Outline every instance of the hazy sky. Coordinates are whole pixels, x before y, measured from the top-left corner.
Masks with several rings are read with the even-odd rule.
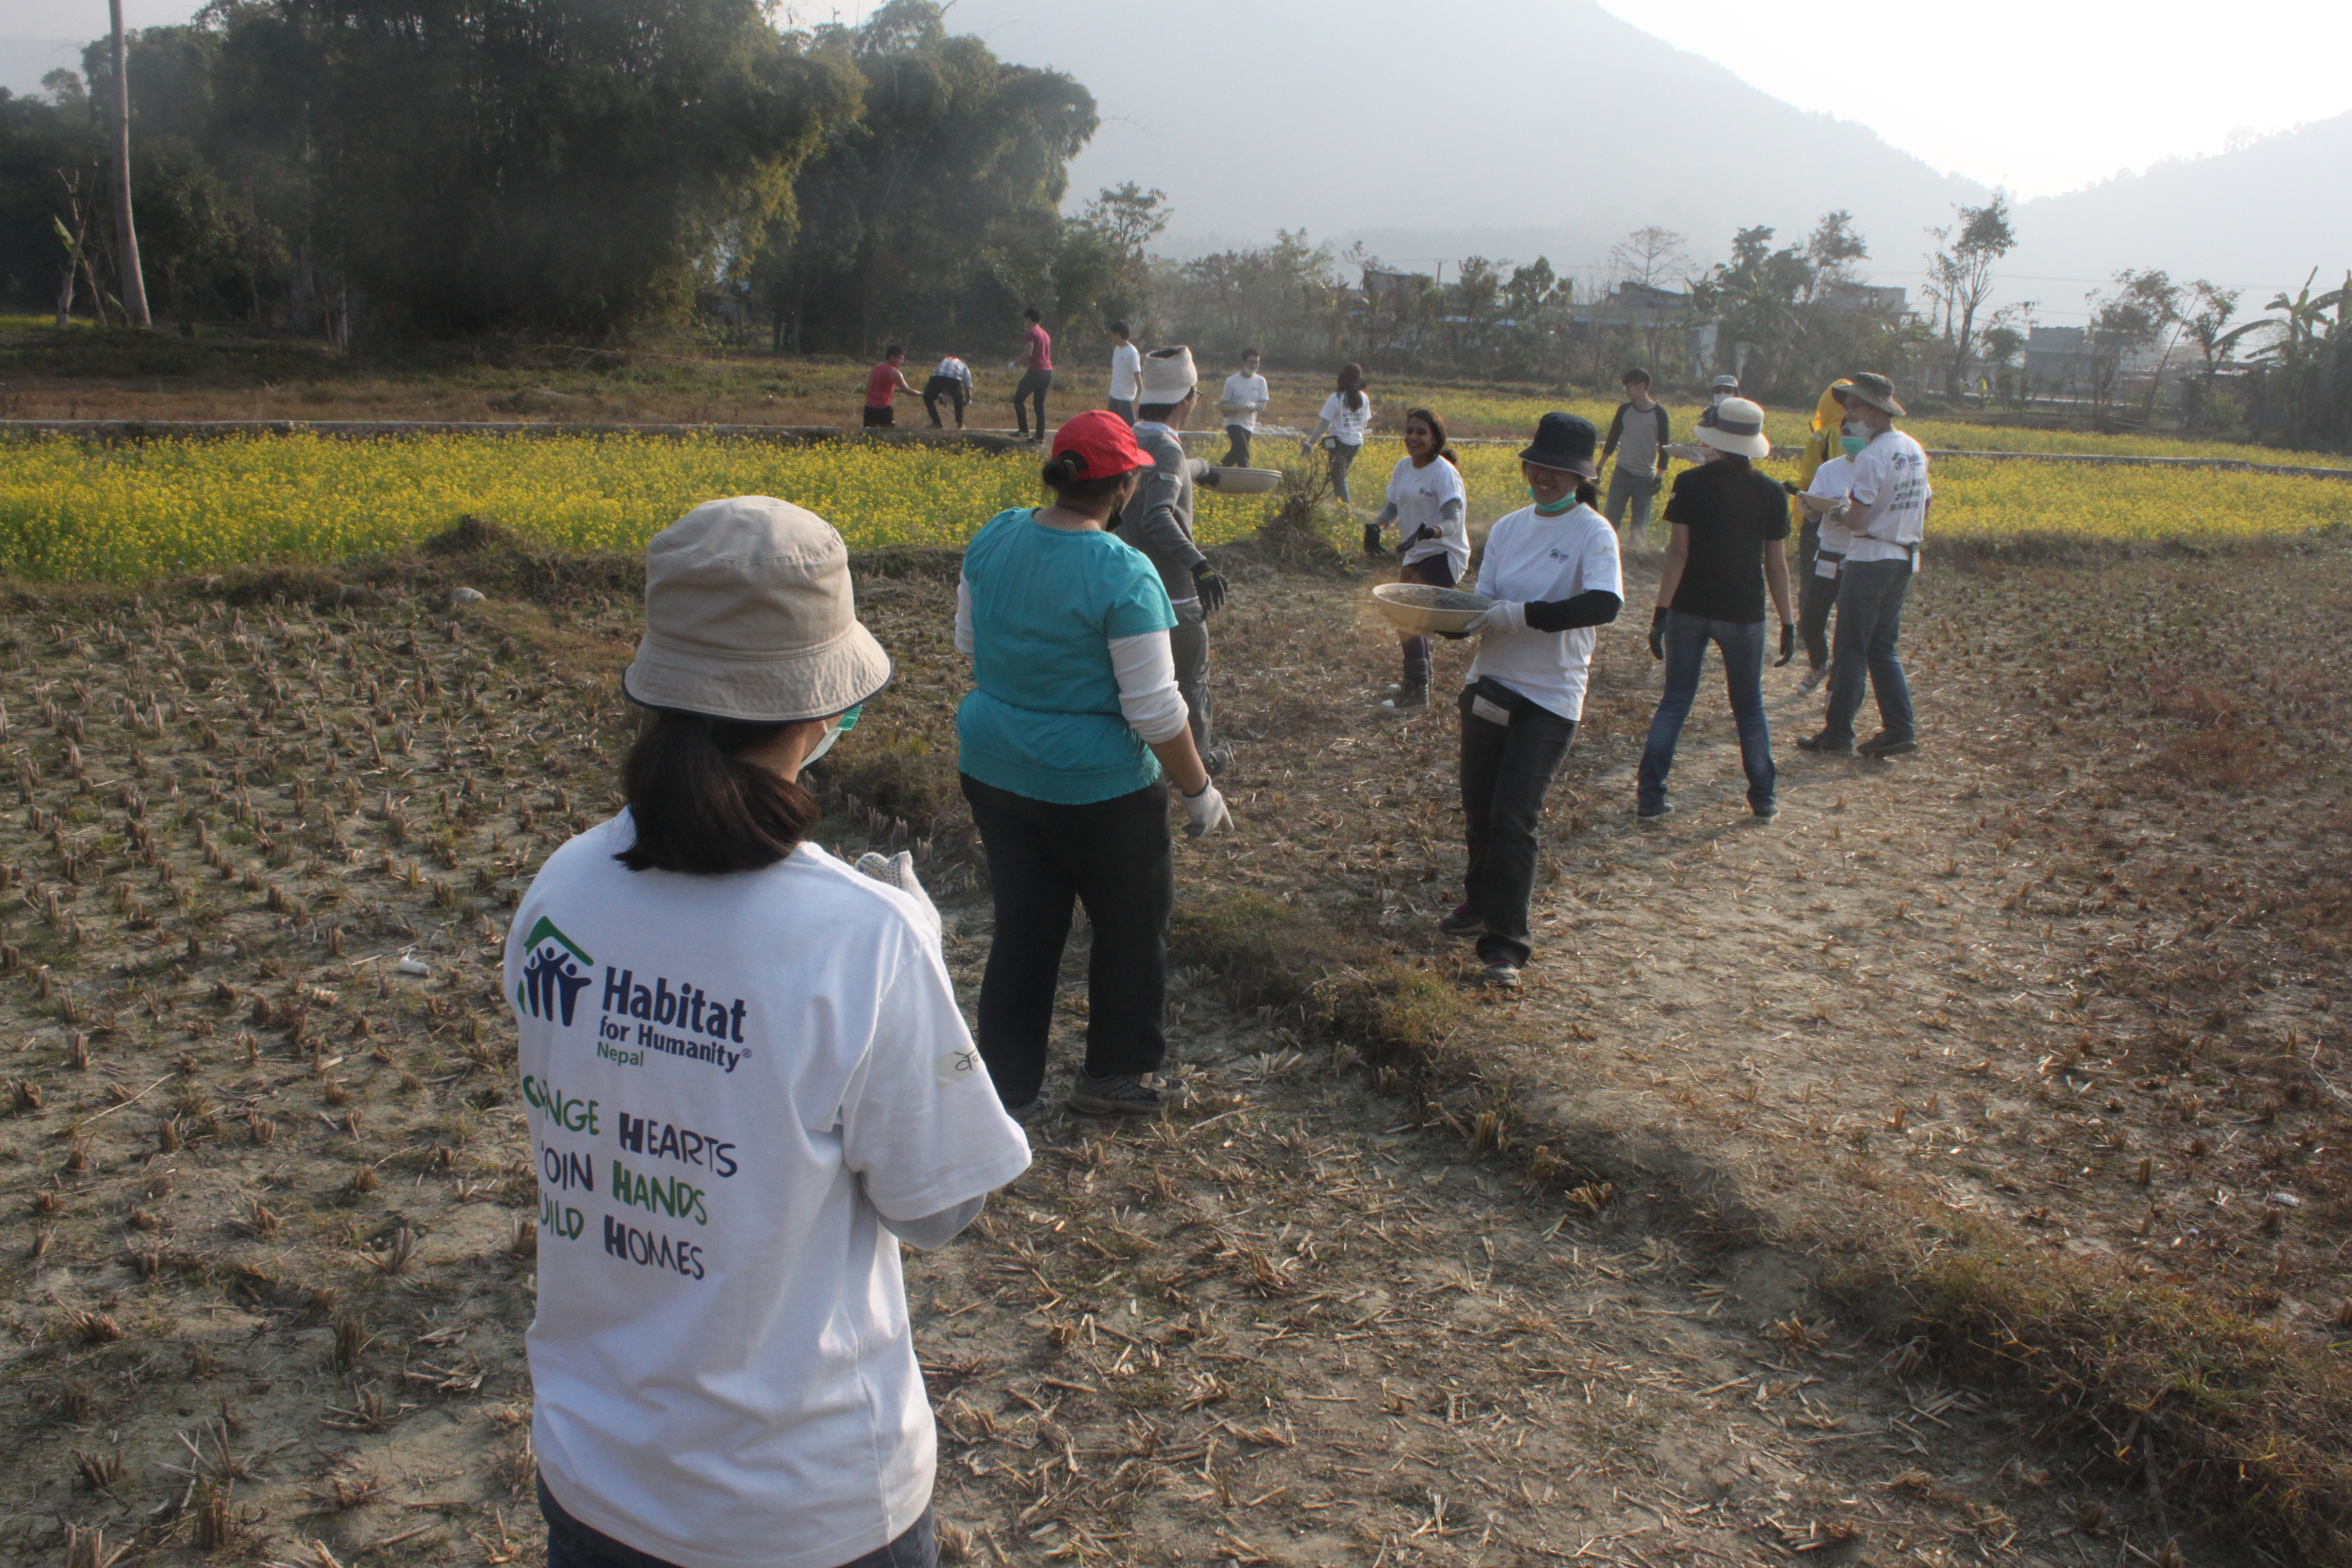
[[[1938,169],[2032,196],[2063,191],[2166,158],[2221,152],[2234,132],[2269,132],[2352,110],[2352,6],[2336,0],[2268,0],[2251,28],[2202,0],[2144,0],[2126,8],[2079,0],[1974,0],[1963,7],[1910,0],[1801,5],[1774,0],[1600,0],[1608,11],[1681,48],[1709,58],[1788,103],[1859,121]],[[1073,39],[1032,0],[958,0],[950,22],[985,35],[1002,55],[1034,65],[1066,65],[1087,79],[1104,39]],[[0,11],[13,76],[24,75],[31,40],[96,37],[108,25],[104,0],[7,0]],[[1433,25],[1491,32],[1496,44],[1495,90],[1544,90],[1544,75],[1528,78],[1507,52],[1515,20],[1548,5],[1546,0],[1456,0]],[[1154,27],[1182,25],[1182,0],[1155,7],[1129,4],[1095,9],[1100,26],[1133,32],[1140,77],[1149,78],[1149,41]],[[124,0],[131,26],[182,21],[196,8],[191,0]],[[786,0],[805,20],[856,19],[875,7],[866,0]],[[1114,122],[1120,112],[1116,83],[1089,80]],[[1460,113],[1473,117],[1479,83],[1455,82]],[[1558,61],[1559,90],[1572,91],[1573,61]],[[1335,40],[1335,54],[1351,53],[1377,38]]]

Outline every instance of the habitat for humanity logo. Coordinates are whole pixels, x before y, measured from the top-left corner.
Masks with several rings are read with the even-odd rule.
[[[530,932],[525,944],[529,956],[517,994],[518,1004],[533,1016],[570,1026],[573,1021],[578,994],[592,983],[581,971],[583,965],[593,965],[593,959],[561,931],[551,920],[542,916]]]

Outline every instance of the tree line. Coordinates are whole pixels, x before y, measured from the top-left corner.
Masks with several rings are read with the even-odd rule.
[[[352,338],[437,338],[505,332],[594,339],[724,321],[766,322],[778,346],[858,352],[881,330],[942,340],[1000,324],[1035,299],[1088,310],[1118,307],[1129,260],[1097,222],[1061,216],[1066,167],[1098,123],[1093,97],[1067,75],[1003,63],[977,38],[951,36],[932,0],[893,0],[862,25],[779,29],[760,0],[215,0],[191,23],[133,34],[128,58],[139,246],[161,321],[184,329],[210,321]],[[53,71],[40,95],[0,99],[0,296],[16,308],[121,318],[105,120],[117,97],[108,49],[92,44],[80,72]]]

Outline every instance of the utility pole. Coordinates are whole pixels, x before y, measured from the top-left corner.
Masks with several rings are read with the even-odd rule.
[[[114,120],[116,166],[116,228],[122,300],[134,324],[144,329],[152,324],[133,220],[130,139],[130,112],[126,42],[121,0],[109,0],[112,30],[112,68],[115,91]]]

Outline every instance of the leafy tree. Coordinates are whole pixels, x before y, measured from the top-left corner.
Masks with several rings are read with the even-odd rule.
[[[1805,258],[1810,268],[1809,297],[1819,292],[1826,284],[1851,280],[1854,263],[1868,258],[1868,245],[1853,226],[1851,213],[1842,209],[1822,216],[1806,242]]]
[[[1956,206],[1956,224],[1929,230],[1937,246],[1929,258],[1926,291],[1940,310],[1946,343],[1950,350],[1949,383],[1956,391],[1967,382],[1969,362],[1974,348],[1978,317],[1993,292],[1995,266],[2016,244],[2006,195],[1998,192],[1984,206]]]
[[[2091,310],[2087,342],[2092,399],[2095,408],[2112,408],[2123,365],[2134,355],[2156,344],[2179,320],[2180,289],[2162,269],[2120,270],[2113,276],[2113,287],[2085,296]]]
[[[866,352],[882,334],[928,337],[972,352],[964,339],[983,329],[1010,340],[1024,304],[1055,309],[1066,165],[1097,125],[1093,98],[1069,76],[1003,63],[980,38],[948,35],[943,7],[928,0],[891,0],[862,26],[829,26],[811,34],[806,51],[846,75],[859,111],[837,119],[795,185],[797,223],[774,226],[754,282],[780,324],[779,336],[814,349]]]

